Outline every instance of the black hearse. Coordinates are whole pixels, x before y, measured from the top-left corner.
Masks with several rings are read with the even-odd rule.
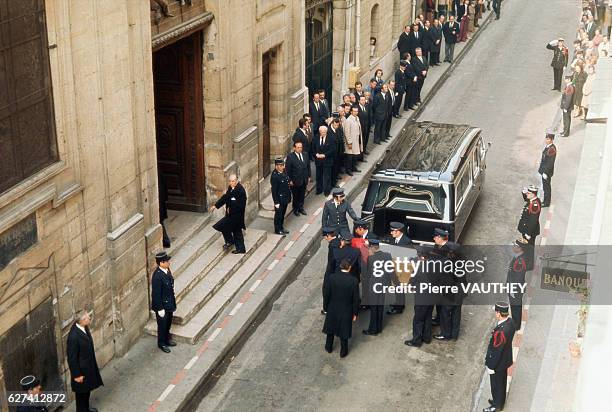
[[[398,137],[393,141],[384,158],[378,165],[371,177],[362,208],[362,218],[370,222],[371,230],[378,236],[386,237],[389,232],[389,222],[398,221],[409,226],[409,237],[418,242],[432,242],[433,229],[437,227],[448,229],[451,240],[458,240],[484,183],[486,165],[485,160],[489,144],[485,145],[482,138],[480,129],[466,125],[458,125],[427,122],[415,122],[406,126]]]

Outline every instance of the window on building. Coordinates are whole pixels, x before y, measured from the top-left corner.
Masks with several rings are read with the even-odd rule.
[[[51,80],[45,17],[44,0],[15,1],[9,0],[0,0],[0,194],[33,174],[58,160],[58,156],[53,109]]]

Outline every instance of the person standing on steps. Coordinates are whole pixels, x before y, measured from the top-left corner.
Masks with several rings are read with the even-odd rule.
[[[155,259],[158,266],[152,276],[152,281],[151,288],[152,292],[151,301],[151,309],[155,312],[157,324],[157,330],[158,346],[164,353],[170,353],[170,348],[177,345],[170,337],[170,329],[172,324],[173,314],[176,310],[176,299],[174,289],[174,279],[170,270],[170,261],[171,257],[165,252],[156,253]]]
[[[271,192],[274,204],[274,229],[275,233],[284,236],[290,233],[284,227],[284,220],[288,204],[291,200],[290,179],[285,172],[285,161],[281,158],[277,158],[275,161],[275,170],[272,172],[270,180],[271,186]]]
[[[300,141],[293,144],[294,150],[287,155],[286,164],[286,172],[290,179],[289,184],[291,188],[293,203],[293,212],[295,216],[304,215],[308,215],[304,208],[304,201],[306,189],[311,177],[311,171],[309,157],[309,153],[303,150],[303,145]]]
[[[245,222],[245,212],[247,200],[247,195],[245,189],[239,182],[236,174],[229,175],[229,185],[225,193],[210,209],[211,214],[214,210],[225,206],[225,216],[212,227],[216,230],[222,232],[225,242],[223,248],[228,249],[235,245],[234,254],[244,254],[246,252],[242,230],[246,229]]]

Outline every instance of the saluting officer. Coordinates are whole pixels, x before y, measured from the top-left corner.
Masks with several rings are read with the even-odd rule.
[[[176,309],[176,301],[174,289],[174,279],[170,270],[170,261],[171,257],[164,251],[156,254],[155,258],[158,266],[152,276],[152,290],[151,309],[156,313],[157,327],[158,346],[164,353],[170,353],[169,347],[176,346],[176,343],[170,339],[170,329],[172,322],[173,314]]]
[[[340,188],[334,188],[332,191],[333,198],[325,202],[322,214],[322,227],[333,227],[338,235],[346,234],[350,239],[351,232],[348,225],[347,214],[350,216],[353,221],[360,219],[354,211],[349,202],[345,201],[345,196],[344,189]]]
[[[551,200],[551,181],[554,171],[554,165],[557,152],[554,144],[555,132],[551,129],[547,129],[545,139],[546,145],[542,152],[541,160],[538,171],[542,178],[543,194],[543,201],[540,207],[549,207]]]
[[[524,254],[524,249],[528,248],[529,246],[525,239],[519,238],[514,242],[512,250],[513,252],[513,256],[509,264],[506,283],[525,284],[526,279],[525,278],[527,267],[527,265]],[[512,317],[516,331],[521,330],[522,316],[522,301],[523,295],[521,292],[513,293],[509,293],[509,298]]]
[[[518,224],[517,229],[524,239],[527,240],[528,246],[525,250],[525,255],[527,266],[527,270],[532,270],[534,264],[535,244],[536,236],[540,234],[540,229],[539,218],[541,210],[541,202],[537,195],[538,191],[538,187],[531,185],[529,187],[523,189],[522,194],[525,202],[520,219]]]
[[[492,398],[489,402],[491,406],[483,410],[483,412],[494,412],[502,410],[504,406],[506,398],[507,378],[507,370],[513,363],[512,342],[515,331],[513,323],[509,317],[509,305],[505,302],[498,302],[495,306],[495,316],[498,323],[492,332],[485,359],[486,370],[490,377],[490,382]]]
[[[275,169],[272,173],[270,179],[272,196],[275,210],[274,217],[274,227],[275,233],[284,236],[290,232],[284,229],[284,220],[288,204],[291,200],[291,191],[289,183],[290,179],[285,172],[285,163],[283,158],[275,158]]]

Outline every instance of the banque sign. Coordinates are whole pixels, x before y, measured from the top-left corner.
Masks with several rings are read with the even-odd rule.
[[[559,268],[549,267],[545,266],[542,270],[541,277],[541,288],[561,292],[569,292],[576,289],[587,287],[587,281],[589,278],[589,273],[582,271],[576,271]]]

